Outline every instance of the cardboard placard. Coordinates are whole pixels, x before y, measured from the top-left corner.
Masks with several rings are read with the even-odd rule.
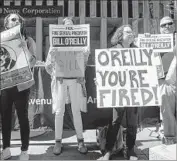
[[[25,82],[27,82],[33,79],[33,77],[29,66],[28,59],[28,55],[30,55],[28,52],[27,45],[25,44],[22,45],[22,41],[20,33],[20,26],[17,26],[13,28],[5,31],[1,33],[1,37],[0,56],[0,90],[7,88],[9,88]]]
[[[112,49],[96,49],[95,55],[96,69],[96,78],[98,83],[97,90],[97,108],[116,107],[131,107],[154,106],[158,106],[161,104],[157,74],[156,66],[153,64],[154,54],[153,49],[147,48],[149,49],[143,48],[130,48],[120,49],[114,48],[116,49],[110,48]]]

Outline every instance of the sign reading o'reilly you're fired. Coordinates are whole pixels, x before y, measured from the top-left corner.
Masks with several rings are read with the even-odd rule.
[[[43,17],[62,17],[63,15],[63,6],[59,5],[61,6],[6,6],[0,7],[0,12],[1,16],[5,16],[11,13],[17,13],[24,17],[38,17],[36,16]]]
[[[120,49],[114,48],[116,49],[111,48],[111,49],[95,49],[96,71],[96,77],[98,85],[97,88],[97,108],[118,107],[132,107],[155,106],[161,106],[161,101],[158,81],[156,65],[153,64],[154,54],[153,49],[147,48],[126,48]]]

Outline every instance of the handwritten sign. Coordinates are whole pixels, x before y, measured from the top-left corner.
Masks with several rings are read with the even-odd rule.
[[[174,47],[173,38],[173,34],[153,34],[149,36],[148,37],[143,34],[138,34],[138,46],[141,48],[153,48],[154,50],[154,52],[173,52],[173,45]]]
[[[1,33],[1,37],[0,56],[0,90],[12,87],[22,83],[27,82],[33,79],[31,71],[28,62],[27,57],[29,50],[28,52],[27,46],[21,46],[22,42],[20,34],[20,26],[18,26],[8,30]]]
[[[55,47],[62,48],[62,51],[80,51],[82,47],[83,48],[89,48],[90,44],[90,28],[89,24],[79,25],[55,25],[51,24],[49,25],[50,39],[50,47]]]
[[[98,84],[97,89],[97,108],[114,107],[129,107],[156,106],[160,105],[160,97],[156,66],[153,63],[154,54],[153,49],[139,48],[116,49],[110,48],[112,49],[96,49],[95,55],[96,67],[96,76]]]

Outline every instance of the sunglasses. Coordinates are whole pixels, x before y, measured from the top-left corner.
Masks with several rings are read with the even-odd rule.
[[[173,25],[173,22],[169,22],[171,23],[167,23],[160,26],[163,28],[166,27],[168,25],[169,26]]]
[[[16,22],[14,21],[19,21],[19,19],[17,18],[12,18],[11,21]]]

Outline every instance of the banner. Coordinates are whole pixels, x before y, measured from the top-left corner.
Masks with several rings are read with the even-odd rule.
[[[173,34],[152,34],[149,36],[145,36],[145,34],[138,34],[138,46],[141,48],[153,48],[154,50],[154,52],[173,52],[173,48],[174,44],[173,39]]]
[[[9,30],[5,31],[1,33],[1,37],[0,56],[0,90],[7,88],[9,88],[25,82],[27,82],[33,79],[31,71],[27,60],[28,60],[27,55],[29,55],[28,52],[27,45],[22,45],[22,42],[20,34],[20,26],[17,26]]]
[[[118,107],[132,107],[153,106],[159,106],[161,102],[160,99],[159,87],[158,82],[156,66],[153,63],[154,56],[153,49],[147,48],[135,48],[115,49],[96,49],[95,55],[96,69],[96,78],[98,83],[97,90],[97,108]]]
[[[50,51],[53,50],[57,51],[56,58],[56,65],[55,63],[56,71],[56,76],[59,77],[65,77],[69,78],[74,77],[84,77],[85,73],[84,64],[84,53],[85,53],[90,51],[90,27],[88,24],[80,25],[66,25],[68,26],[62,25],[54,25],[50,24],[49,27],[50,47]]]
[[[57,17],[62,17],[63,15],[63,7],[62,5],[56,6],[43,6],[45,5],[39,6],[24,6],[20,5],[22,6],[1,6],[0,9],[0,13],[3,18],[4,15],[4,17],[8,15],[8,14],[15,13],[19,14],[23,17],[56,17],[57,14]]]

